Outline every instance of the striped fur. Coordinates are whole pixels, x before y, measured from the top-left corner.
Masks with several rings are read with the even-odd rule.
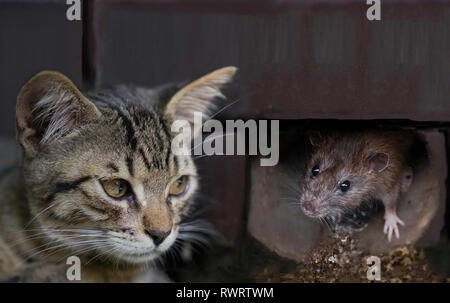
[[[211,101],[221,95],[220,89],[234,74],[235,68],[224,68],[204,77],[176,92],[171,86],[155,90],[129,86],[123,86],[82,94],[68,78],[56,72],[41,72],[29,81],[19,93],[17,108],[17,138],[24,151],[23,169],[15,171],[3,180],[0,185],[8,193],[0,202],[0,280],[18,276],[17,281],[64,281],[66,272],[62,269],[67,256],[76,255],[81,258],[85,273],[82,281],[109,281],[162,280],[161,276],[143,276],[137,272],[169,251],[179,237],[187,239],[190,234],[183,234],[183,218],[189,218],[198,184],[196,169],[191,156],[177,156],[172,153],[170,125],[174,120],[188,117],[192,110],[208,111]],[[119,199],[111,198],[101,186],[104,179],[124,179],[130,186],[130,193]],[[181,176],[189,176],[189,186],[182,196],[169,196],[169,187]],[[156,234],[164,235],[160,243],[156,241]],[[121,270],[114,270],[116,262]],[[128,264],[123,269],[120,264]],[[57,268],[62,271],[56,275]]]

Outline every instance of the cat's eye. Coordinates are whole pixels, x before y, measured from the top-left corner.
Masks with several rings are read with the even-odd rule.
[[[127,181],[126,181],[122,179],[110,179],[106,180],[100,181],[106,193],[110,196],[114,198],[120,198],[128,194],[130,187]]]
[[[350,185],[351,185],[350,181],[346,180],[342,182],[341,182],[339,186],[339,188],[342,192],[346,192],[350,189]]]
[[[315,165],[312,169],[311,173],[313,177],[317,176],[320,172],[320,168],[319,165]]]
[[[169,190],[169,195],[172,196],[179,196],[185,194],[187,190],[189,187],[189,177],[185,175],[177,179],[171,186]]]

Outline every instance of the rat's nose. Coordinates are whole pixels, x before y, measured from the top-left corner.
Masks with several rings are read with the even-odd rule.
[[[151,229],[149,230],[145,230],[146,234],[152,239],[155,245],[159,245],[167,238],[170,233],[170,231],[165,232],[160,230],[155,229]]]
[[[302,206],[304,210],[307,215],[316,215],[316,209],[313,202],[309,200],[310,201],[307,201],[303,202]]]

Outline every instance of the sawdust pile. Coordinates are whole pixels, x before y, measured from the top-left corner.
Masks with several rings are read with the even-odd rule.
[[[284,272],[275,266],[269,266],[263,269],[257,276],[257,280],[268,282],[307,282],[316,283],[339,282],[388,282],[393,283],[416,282],[450,282],[450,278],[445,278],[441,277],[430,269],[423,250],[409,246],[398,247],[389,254],[382,254],[378,255],[381,262],[381,280],[377,281],[372,281],[368,280],[367,275],[368,268],[367,259],[371,255],[358,248],[358,239],[356,235],[349,234],[344,236],[337,236],[333,239],[329,241],[321,243],[304,258],[303,262],[298,263],[294,271]]]

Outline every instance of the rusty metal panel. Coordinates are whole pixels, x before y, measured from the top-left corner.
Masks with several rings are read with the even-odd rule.
[[[450,67],[446,57],[450,50],[450,4],[420,3],[415,5],[383,4],[382,22],[368,22],[365,13],[368,5],[353,3],[332,5],[324,1],[319,5],[294,5],[305,2],[287,2],[282,6],[270,5],[270,1],[254,10],[245,10],[244,2],[212,5],[200,4],[195,1],[177,2],[165,5],[157,1],[109,2],[97,1],[92,9],[95,20],[92,30],[95,53],[92,64],[95,70],[98,85],[132,82],[147,85],[155,85],[169,81],[193,79],[206,72],[225,65],[236,65],[241,69],[238,78],[243,93],[242,100],[230,112],[230,117],[297,119],[311,118],[366,119],[408,119],[424,121],[450,121],[449,86],[446,81],[449,77]]]
[[[9,2],[0,2],[0,98],[2,106],[0,124],[0,135],[15,136],[15,109],[16,97],[22,85],[35,74],[42,70],[56,70],[65,74],[74,81],[77,85],[81,85],[82,75],[82,22],[71,22],[66,19],[66,7],[65,2],[53,3],[35,1],[28,3],[7,1]]]

